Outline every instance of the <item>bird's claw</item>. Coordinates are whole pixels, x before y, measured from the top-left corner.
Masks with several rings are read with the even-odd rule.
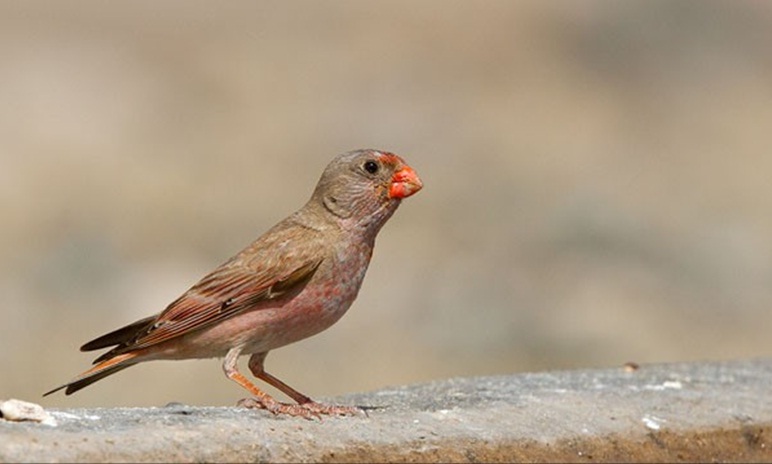
[[[349,406],[335,405],[329,405],[311,401],[300,405],[298,405],[318,415],[341,416],[352,416],[365,413],[361,408]]]
[[[263,398],[251,397],[240,400],[236,406],[245,407],[251,409],[265,409],[276,415],[280,414],[284,414],[295,417],[301,417],[310,420],[315,418],[321,420],[323,415],[334,416],[350,416],[365,413],[362,409],[357,407],[333,405],[328,405],[312,401],[301,404],[292,404],[284,403],[268,398]]]

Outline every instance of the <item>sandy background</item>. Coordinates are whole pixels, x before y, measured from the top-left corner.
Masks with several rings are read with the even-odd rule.
[[[268,370],[310,396],[332,395],[445,377],[618,365],[628,361],[659,362],[772,356],[772,301],[772,4],[761,2],[448,2],[26,2],[0,3],[0,312],[0,396],[33,399],[88,367],[93,356],[76,350],[84,341],[162,309],[205,273],[306,201],[323,167],[336,153],[362,147],[384,148],[402,154],[422,176],[426,189],[405,202],[380,235],[373,262],[358,301],[338,324],[321,335],[270,354]],[[172,400],[203,405],[232,405],[243,392],[223,377],[218,360],[153,363],[134,367],[72,396],[57,395],[41,401],[46,406],[162,405]]]

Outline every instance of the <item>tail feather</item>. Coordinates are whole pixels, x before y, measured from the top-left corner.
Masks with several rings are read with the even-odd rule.
[[[138,361],[134,359],[138,356],[134,353],[126,353],[105,361],[101,362],[71,381],[43,394],[44,397],[60,390],[65,389],[65,394],[69,395],[103,378],[136,364]]]
[[[91,351],[109,347],[116,345],[120,345],[128,342],[140,332],[151,325],[157,316],[153,316],[147,317],[128,325],[101,336],[81,346],[80,351]]]

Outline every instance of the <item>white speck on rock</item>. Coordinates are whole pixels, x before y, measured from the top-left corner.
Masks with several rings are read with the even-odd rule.
[[[680,381],[666,381],[659,385],[644,385],[644,389],[659,391],[662,391],[668,389],[676,389],[680,390],[684,387]]]
[[[629,386],[629,388],[635,391],[643,390],[656,391],[662,391],[670,389],[677,390],[683,389],[683,384],[679,381],[665,381],[660,384],[648,385],[644,385],[640,387],[633,385]]]
[[[661,427],[661,422],[665,422],[665,420],[654,416],[643,416],[642,421],[647,428],[654,430],[659,430]]]
[[[45,425],[56,426],[57,423],[54,417],[46,411],[40,405],[16,399],[11,399],[0,402],[0,417],[5,420],[18,422],[23,421],[39,422]]]

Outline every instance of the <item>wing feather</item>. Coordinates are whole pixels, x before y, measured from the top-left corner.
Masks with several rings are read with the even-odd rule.
[[[138,332],[96,360],[100,362],[118,355],[146,348],[212,325],[227,319],[245,310],[252,309],[264,302],[274,300],[294,291],[298,291],[311,279],[323,260],[322,244],[314,232],[300,226],[293,226],[266,234],[240,253],[207,275],[154,318],[148,318],[116,331],[125,336],[125,328],[136,327]],[[105,336],[94,341],[102,341]],[[92,349],[93,342],[87,346]]]

